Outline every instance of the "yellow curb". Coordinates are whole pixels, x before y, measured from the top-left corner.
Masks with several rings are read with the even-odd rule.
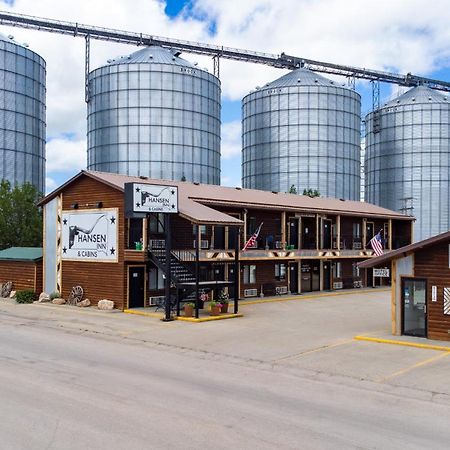
[[[323,297],[339,296],[344,295],[350,295],[379,292],[384,292],[392,290],[390,287],[385,289],[377,289],[376,291],[368,290],[352,292],[336,292],[319,294],[306,296],[307,295],[298,295],[294,297],[284,297],[269,299],[265,299],[249,301],[242,300],[239,303],[240,306],[266,303],[280,302],[300,300],[306,300],[319,299]]]
[[[411,342],[386,339],[368,337],[366,336],[356,336],[352,339],[362,341],[366,341],[380,343],[397,345],[404,346],[419,348],[439,351],[450,352],[450,347],[434,345],[430,344],[423,344]]]
[[[178,317],[174,316],[173,319],[176,320],[191,322],[204,322],[234,318],[241,317],[244,315],[242,314],[224,314],[217,316],[210,316],[199,318],[188,317],[180,316]],[[148,312],[137,310],[129,309],[122,311],[127,314],[131,314],[161,319],[165,316],[161,313]]]
[[[239,313],[237,314],[225,314],[217,316],[211,316],[199,318],[187,317],[182,316],[176,317],[176,320],[191,322],[204,322],[222,320],[243,317],[243,314]]]
[[[156,318],[160,318],[164,317],[164,314],[160,313],[155,313],[142,311],[130,309],[125,309],[123,312],[127,314],[131,314],[144,316]]]

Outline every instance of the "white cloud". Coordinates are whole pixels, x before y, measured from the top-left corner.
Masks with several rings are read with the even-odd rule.
[[[85,140],[72,140],[56,138],[47,143],[47,152],[46,156],[47,162],[47,173],[57,172],[72,173],[86,168],[87,153],[86,152],[86,144]]]
[[[241,141],[241,121],[233,121],[231,122],[227,122],[222,124],[221,133],[221,149],[223,159],[228,159],[241,154],[241,150],[242,146]]]
[[[20,13],[157,35],[278,54],[282,52],[300,57],[370,68],[427,75],[440,68],[450,66],[450,11],[447,0],[434,0],[431,4],[421,0],[381,0],[377,2],[366,0],[229,0],[193,0],[194,18],[185,13],[174,20],[164,14],[165,1],[161,0],[95,0],[16,0],[13,7],[2,7]],[[10,27],[2,27],[2,33],[14,35],[19,42],[26,42],[47,61],[47,136],[59,138],[48,143],[47,154],[48,171],[73,170],[85,167],[86,106],[84,102],[84,39]],[[262,85],[282,75],[287,71],[260,65],[221,60],[222,93],[226,100],[239,100],[257,85]],[[92,41],[91,52],[91,69],[100,66],[109,58],[133,52],[137,47]],[[240,126],[237,121],[223,124],[222,148],[224,160],[240,154]],[[211,58],[185,54],[185,58],[212,69]],[[212,22],[216,31],[215,36],[209,37],[208,28]],[[63,137],[65,133],[74,133],[75,143]]]

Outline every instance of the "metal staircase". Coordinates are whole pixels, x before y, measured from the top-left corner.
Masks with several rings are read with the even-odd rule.
[[[190,269],[177,258],[172,252],[170,256],[170,260],[171,276],[173,283],[177,286],[183,283],[195,283],[196,279],[195,276]],[[166,256],[165,249],[150,249],[149,254],[151,260],[166,276]]]

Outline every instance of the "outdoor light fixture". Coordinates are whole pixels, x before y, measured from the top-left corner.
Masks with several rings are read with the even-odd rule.
[[[97,209],[103,208],[103,203],[104,202],[100,201],[95,204],[95,205]]]
[[[78,203],[74,203],[70,205],[71,209],[77,209],[79,208],[79,204]]]

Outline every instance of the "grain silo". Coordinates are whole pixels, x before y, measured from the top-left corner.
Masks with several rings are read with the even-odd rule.
[[[243,100],[243,186],[249,188],[287,192],[293,184],[299,194],[305,189],[317,189],[324,196],[355,200],[359,200],[360,186],[360,117],[361,101],[358,93],[301,67],[247,95]]]
[[[212,184],[220,184],[220,82],[218,78],[179,57],[179,52],[151,45],[128,56],[119,58],[91,72],[89,76],[90,99],[88,105],[88,169],[164,179],[182,180]]]
[[[24,45],[19,44],[10,37],[0,36],[0,180],[6,179],[13,185],[20,185],[26,182],[33,184],[40,192],[44,192],[45,182],[45,126],[46,65],[44,59]]]
[[[367,145],[365,161],[366,175],[366,198],[368,202],[415,216],[417,220],[414,227],[414,240],[420,240],[450,229],[450,120],[450,106],[447,93],[439,92],[424,86],[417,86],[382,107],[366,116],[366,141]]]

